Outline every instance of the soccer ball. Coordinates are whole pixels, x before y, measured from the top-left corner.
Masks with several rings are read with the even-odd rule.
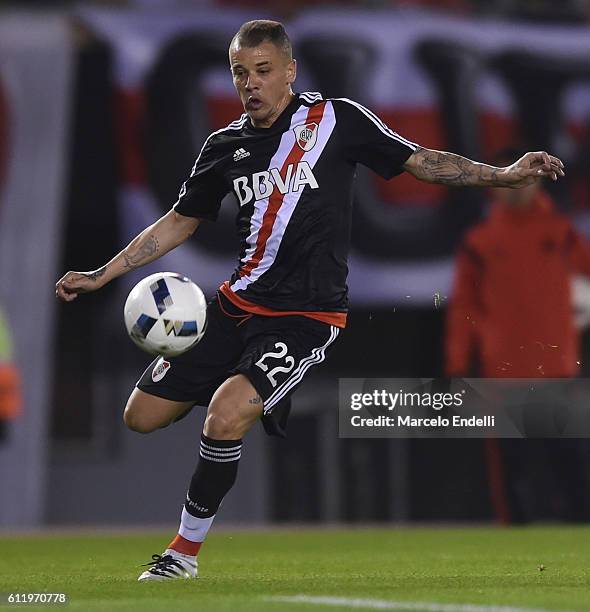
[[[164,272],[151,275],[141,280],[131,291],[125,303],[124,310],[125,323],[129,336],[135,344],[148,353],[171,357],[178,355],[188,350],[201,340],[206,330],[206,301],[203,293],[199,287],[189,279],[177,273]]]

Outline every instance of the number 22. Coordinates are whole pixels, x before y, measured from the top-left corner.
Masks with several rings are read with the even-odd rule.
[[[277,366],[268,371],[267,376],[273,387],[277,387],[277,382],[275,375],[280,372],[288,373],[293,369],[295,362],[294,358],[288,354],[287,356],[288,348],[286,344],[282,342],[275,343],[275,348],[279,349],[278,352],[266,352],[255,364],[265,372],[268,370],[268,366],[263,362],[268,358],[272,358],[281,359],[285,356],[285,363],[287,367]]]

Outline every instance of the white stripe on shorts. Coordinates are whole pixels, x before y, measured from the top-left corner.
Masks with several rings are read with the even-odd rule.
[[[325,358],[325,352],[329,345],[332,344],[339,334],[339,328],[330,325],[331,329],[330,337],[324,345],[313,349],[311,355],[301,360],[298,366],[290,375],[271,395],[264,403],[264,414],[266,414],[296,385],[300,382],[308,369],[312,366],[321,363]]]

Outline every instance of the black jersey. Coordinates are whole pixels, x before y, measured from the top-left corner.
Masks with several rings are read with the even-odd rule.
[[[183,185],[174,208],[180,214],[215,221],[223,197],[232,190],[239,204],[237,223],[240,240],[239,264],[230,280],[222,286],[223,293],[239,306],[247,310],[276,314],[300,313],[344,327],[347,304],[347,257],[349,249],[354,176],[357,162],[366,165],[384,178],[389,179],[403,171],[403,164],[417,147],[390,129],[368,109],[349,99],[324,99],[317,93],[297,94],[270,128],[254,128],[247,115],[210,135],[206,141],[188,179]]]

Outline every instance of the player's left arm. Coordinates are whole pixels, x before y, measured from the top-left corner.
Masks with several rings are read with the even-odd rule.
[[[419,180],[432,183],[439,183],[452,186],[477,186],[519,188],[529,185],[547,177],[555,181],[560,176],[564,176],[564,165],[560,159],[543,151],[529,152],[509,166],[505,167],[496,167],[474,161],[453,153],[418,147],[405,162],[404,169]]]

